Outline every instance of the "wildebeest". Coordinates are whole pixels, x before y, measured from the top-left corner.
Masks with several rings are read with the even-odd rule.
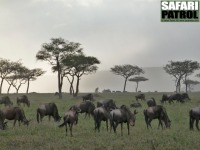
[[[183,103],[184,102],[182,98],[182,95],[179,93],[175,93],[177,94],[173,94],[169,96],[169,103],[173,102],[173,100],[177,100],[175,101],[179,102]]]
[[[196,108],[192,108],[189,112],[190,124],[190,129],[193,130],[193,126],[195,120],[196,122],[196,127],[199,131],[199,126],[198,125],[200,118],[200,107],[194,107]]]
[[[162,104],[166,103],[166,101],[169,101],[169,95],[165,94],[163,94],[162,97],[162,99],[160,100]]]
[[[115,102],[111,99],[106,99],[104,100],[99,100],[97,103],[97,107],[99,107],[103,106],[107,109],[113,109],[117,108]]]
[[[148,107],[156,106],[156,102],[154,98],[152,97],[153,98],[149,99],[146,100]]]
[[[3,111],[3,120],[7,119],[8,120],[14,120],[14,122],[13,126],[15,126],[16,122],[17,120],[18,122],[20,127],[20,122],[24,123],[23,124],[28,126],[30,121],[31,120],[27,120],[23,109],[18,107],[11,107],[9,108],[8,108],[4,110]]]
[[[27,96],[26,95],[22,95],[22,96],[17,97],[17,102],[18,106],[22,103],[23,103],[25,107],[25,103],[29,108],[30,106],[30,101],[29,101]]]
[[[48,115],[49,117],[49,122],[50,120],[51,115],[54,119],[54,121],[60,121],[61,117],[59,115],[57,107],[55,103],[48,103],[44,104],[41,104],[37,109],[37,121],[38,123],[41,122],[43,117]]]
[[[13,103],[8,96],[4,96],[0,98],[0,104],[4,104],[5,106],[9,106],[13,105]]]
[[[185,99],[192,100],[188,97],[190,96],[186,93],[182,93],[181,95],[183,101]]]
[[[65,113],[63,118],[64,122],[60,125],[58,126],[61,127],[65,126],[66,128],[66,137],[67,135],[67,129],[68,131],[67,127],[67,123],[70,129],[70,135],[73,136],[72,133],[72,129],[73,125],[78,123],[78,114],[81,110],[75,107],[72,107],[70,110]]]
[[[130,107],[137,108],[142,107],[142,105],[138,102],[136,103],[130,104]]]
[[[111,126],[110,130],[112,130],[112,127],[114,131],[116,134],[116,129],[119,123],[121,124],[121,135],[123,135],[123,130],[122,132],[123,127],[123,123],[127,123],[128,135],[130,134],[129,129],[129,125],[134,126],[135,124],[136,117],[135,116],[137,112],[135,110],[134,113],[131,112],[127,106],[123,105],[118,109],[115,109],[110,112],[110,126]]]
[[[4,122],[4,114],[2,110],[0,110],[0,129],[3,130],[7,127],[6,126],[7,122]]]
[[[92,101],[93,99],[93,95],[92,94],[88,94],[84,96],[82,96],[83,102],[87,100],[88,100]]]
[[[137,102],[140,98],[140,100],[145,100],[145,96],[142,92],[141,94],[135,96]]]
[[[170,121],[165,108],[164,107],[160,105],[155,105],[157,106],[148,107],[148,108],[144,110],[145,121],[148,129],[150,125],[151,128],[151,121],[154,119],[158,119],[159,121],[159,123],[158,128],[160,124],[163,129],[163,122],[165,123],[165,127],[168,128],[170,128],[171,122],[172,121]]]
[[[103,106],[100,107],[98,107],[94,109],[94,116],[95,128],[95,132],[98,128],[98,132],[100,132],[101,121],[105,121],[106,123],[106,127],[108,132],[108,121],[110,118],[110,113],[108,109],[107,109]]]
[[[81,110],[80,113],[85,113],[85,117],[87,115],[89,115],[90,118],[90,115],[93,115],[93,112],[95,108],[95,105],[90,101],[87,101],[83,102],[79,104],[77,104],[71,107],[70,109],[76,108],[74,109],[80,109]]]

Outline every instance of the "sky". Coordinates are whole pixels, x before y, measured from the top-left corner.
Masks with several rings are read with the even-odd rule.
[[[0,0],[0,57],[15,61],[20,60],[26,66],[30,68],[41,68],[47,71],[46,75],[52,75],[49,64],[46,62],[37,61],[35,55],[40,50],[43,43],[48,43],[53,38],[61,37],[69,41],[81,43],[81,47],[83,48],[86,55],[96,57],[102,62],[99,66],[100,71],[108,70],[115,65],[128,64],[137,65],[141,67],[162,67],[167,64],[169,60],[184,60],[186,59],[200,61],[199,41],[200,29],[200,23],[164,23],[160,22],[160,0],[71,0],[19,0],[15,1],[11,0]]]

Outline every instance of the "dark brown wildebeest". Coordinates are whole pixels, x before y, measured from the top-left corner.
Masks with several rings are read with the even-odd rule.
[[[192,100],[188,97],[190,96],[186,93],[182,93],[181,95],[183,101],[185,99]]]
[[[173,102],[175,99],[178,103],[179,102],[183,103],[184,102],[182,98],[182,95],[180,93],[176,93],[169,96],[169,103]]]
[[[106,99],[104,100],[99,100],[97,103],[97,107],[99,107],[103,106],[107,109],[116,109],[117,108],[115,102],[111,99]]]
[[[94,112],[94,116],[95,128],[95,132],[98,128],[98,132],[100,132],[101,121],[106,121],[106,127],[108,132],[108,121],[110,118],[110,114],[109,110],[108,110],[103,106],[102,106],[100,107],[95,108]]]
[[[25,103],[29,108],[30,106],[30,101],[29,101],[27,96],[26,95],[22,95],[22,96],[17,97],[17,103],[19,107],[21,103],[23,103],[25,107]]]
[[[161,124],[162,130],[163,128],[163,122],[165,123],[165,127],[168,128],[170,128],[171,122],[172,121],[170,121],[165,108],[164,107],[160,105],[155,105],[157,106],[148,107],[148,108],[144,110],[145,121],[148,129],[150,125],[151,128],[151,121],[154,119],[158,119],[159,121],[159,123],[158,128]]]
[[[93,95],[92,94],[88,94],[83,96],[82,95],[83,102],[87,100],[93,101],[91,100],[93,100]]]
[[[160,99],[162,105],[163,104],[167,102],[165,101],[169,101],[169,96],[171,95],[163,94],[162,97],[161,101]]]
[[[142,105],[138,102],[136,103],[134,103],[130,105],[130,107],[137,108],[142,107]]]
[[[69,109],[80,109],[81,110],[80,113],[85,113],[85,118],[88,114],[89,118],[91,114],[92,116],[93,114],[93,112],[95,108],[95,105],[90,101],[87,101],[83,102],[79,104],[74,105]]]
[[[27,120],[23,109],[18,107],[11,107],[9,108],[8,108],[4,110],[3,111],[3,120],[7,119],[8,120],[14,120],[14,122],[13,126],[15,126],[16,122],[17,120],[18,122],[20,127],[20,123],[22,122],[23,124],[28,126],[30,121],[31,120]]]
[[[6,106],[12,106],[13,104],[13,103],[8,96],[4,96],[0,98],[0,104],[4,104]]]
[[[140,100],[145,100],[145,96],[142,92],[141,94],[135,96],[137,102],[140,98]]]
[[[0,110],[0,129],[3,130],[6,128],[7,124],[8,123],[3,121],[6,120],[4,118],[4,114],[2,110]]]
[[[65,113],[63,118],[64,122],[60,125],[58,126],[61,127],[65,126],[66,128],[66,137],[67,135],[67,129],[68,131],[67,127],[67,123],[70,129],[70,135],[73,136],[72,131],[72,129],[73,125],[78,123],[78,114],[81,110],[75,107],[71,107],[70,110]]]
[[[196,122],[196,126],[197,130],[199,130],[199,126],[198,125],[200,118],[200,107],[194,107],[196,108],[192,108],[189,112],[190,123],[189,121],[190,125],[190,129],[193,130],[193,126],[195,120]]]
[[[127,106],[123,105],[118,109],[115,109],[110,112],[110,131],[111,131],[113,127],[114,132],[116,133],[116,129],[119,123],[121,124],[121,135],[123,135],[123,130],[122,132],[123,127],[123,123],[127,123],[128,135],[130,134],[129,129],[129,125],[133,126],[135,125],[135,121],[136,117],[135,116],[137,113],[135,110],[134,113],[131,112]]]
[[[49,117],[49,122],[52,115],[53,119],[54,117],[54,121],[60,121],[61,117],[59,115],[57,107],[55,103],[48,103],[40,105],[37,109],[37,121],[38,123],[43,121],[42,120],[43,117],[48,115]]]
[[[156,102],[154,98],[152,97],[153,98],[149,99],[146,100],[148,107],[156,106]]]

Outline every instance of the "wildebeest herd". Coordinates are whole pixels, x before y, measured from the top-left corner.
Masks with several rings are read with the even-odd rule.
[[[88,94],[82,97],[83,98],[83,102],[73,105],[64,113],[63,122],[58,127],[66,126],[66,134],[67,136],[68,126],[70,130],[70,135],[73,136],[72,131],[73,125],[78,124],[79,113],[85,113],[85,118],[92,116],[94,120],[94,128],[96,133],[96,131],[100,132],[101,126],[101,121],[106,122],[106,130],[112,132],[112,129],[116,133],[117,126],[120,124],[121,128],[121,135],[123,135],[123,123],[127,123],[128,136],[130,133],[129,126],[134,126],[136,121],[136,116],[138,112],[135,109],[133,113],[130,108],[141,108],[142,106],[137,100],[146,101],[148,107],[143,111],[144,115],[144,120],[148,129],[151,127],[151,121],[154,119],[158,119],[158,129],[161,125],[162,129],[166,128],[170,128],[171,124],[171,120],[170,120],[166,109],[164,105],[167,101],[170,104],[175,102],[183,103],[187,100],[191,100],[187,93],[180,94],[180,93],[173,94],[171,95],[163,94],[162,98],[160,101],[161,105],[158,105],[153,97],[146,99],[143,93],[135,97],[137,102],[132,104],[129,106],[123,105],[119,107],[116,105],[113,99],[106,99],[98,100],[96,107],[94,103],[93,104],[94,99],[92,94]],[[13,103],[8,96],[0,97],[0,104],[4,104],[6,108],[4,110],[0,110],[0,129],[4,130],[7,126],[7,120],[14,120],[13,126],[15,126],[17,120],[19,124],[22,123],[28,126],[31,120],[28,120],[25,115],[25,113],[22,107],[20,106],[22,102],[24,107],[26,105],[30,108],[30,102],[25,94],[21,96],[17,97],[16,104],[19,106],[13,107]],[[36,119],[38,123],[42,122],[43,116],[49,116],[49,122],[52,116],[54,121],[58,122],[62,119],[59,114],[59,109],[55,103],[51,102],[52,103],[48,103],[42,104],[37,108],[36,113]],[[189,120],[190,129],[193,129],[193,125],[196,120],[196,127],[199,131],[198,123],[200,119],[200,107],[194,107],[189,112]]]

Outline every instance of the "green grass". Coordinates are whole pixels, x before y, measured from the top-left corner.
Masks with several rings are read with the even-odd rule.
[[[36,110],[39,104],[47,102],[55,102],[58,107],[60,116],[63,116],[64,112],[68,110],[71,105],[81,102],[83,101],[80,97],[74,98],[67,94],[64,94],[63,99],[60,100],[52,94],[29,94],[28,96],[31,103],[31,108],[23,107],[26,115],[27,119],[31,119],[30,125],[27,127],[22,124],[19,128],[18,123],[13,128],[13,121],[8,121],[8,128],[5,130],[0,130],[0,149],[4,150],[15,149],[25,149],[29,150],[33,149],[42,150],[46,149],[55,150],[65,149],[74,150],[140,150],[150,150],[154,148],[157,150],[197,150],[200,148],[200,144],[199,140],[200,134],[197,130],[191,131],[189,129],[189,111],[192,107],[199,106],[200,102],[200,93],[191,93],[189,94],[192,100],[183,104],[177,103],[171,104],[165,104],[169,117],[172,122],[171,125],[171,129],[157,129],[158,121],[153,119],[152,124],[152,129],[147,130],[144,118],[143,111],[147,106],[146,102],[141,102],[143,107],[136,110],[140,113],[137,114],[135,126],[130,128],[130,136],[127,135],[127,131],[126,124],[123,125],[124,129],[123,131],[124,135],[121,137],[120,130],[120,125],[117,129],[117,134],[107,132],[106,127],[104,122],[102,122],[100,133],[94,133],[94,123],[93,118],[85,118],[83,113],[79,115],[79,123],[73,127],[73,137],[66,136],[65,131],[65,127],[61,128],[57,128],[60,123],[55,123],[53,119],[49,122],[47,117],[44,118],[42,123],[38,124],[36,120]],[[107,98],[111,98],[115,100],[117,105],[119,106],[123,104],[129,105],[135,101],[135,93],[113,93],[109,94],[100,94],[100,96],[94,98],[97,100]],[[146,98],[154,97],[158,104],[163,93],[145,93]],[[9,95],[15,106],[17,94],[11,94]],[[0,108],[5,110],[5,108],[2,104]],[[135,110],[131,108],[132,111]]]

